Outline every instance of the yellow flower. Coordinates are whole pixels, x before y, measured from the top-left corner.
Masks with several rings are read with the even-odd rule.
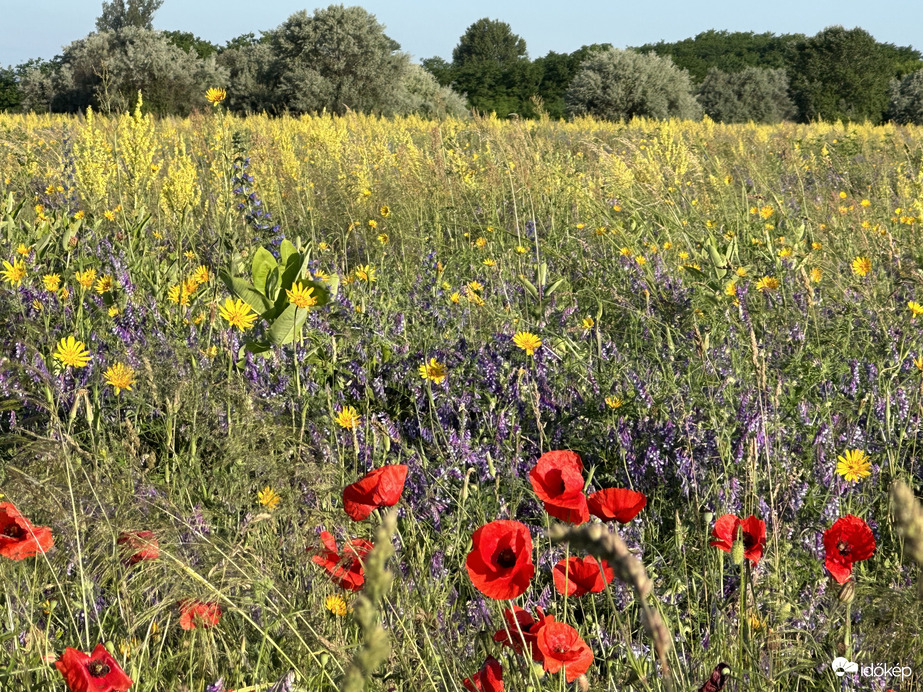
[[[535,335],[529,332],[519,332],[514,335],[512,339],[516,346],[517,346],[525,351],[527,355],[532,356],[537,349],[541,347],[542,341]]]
[[[923,372],[923,356],[914,359],[913,362],[916,367],[922,372]]]
[[[380,215],[384,218],[386,218],[390,217],[391,213],[391,212],[390,208],[386,205],[382,205],[379,210]]]
[[[96,278],[96,272],[94,268],[89,268],[84,271],[76,273],[76,282],[85,289],[90,289],[92,286]]]
[[[376,281],[375,271],[376,272],[374,267],[370,265],[364,265],[356,268],[354,273],[356,278],[366,282],[371,283]]]
[[[488,258],[483,260],[483,265],[488,267],[492,267],[496,266],[496,264],[495,260]]]
[[[663,245],[663,250],[668,250],[672,249],[672,243],[670,242],[665,242]]]
[[[178,285],[171,286],[168,290],[168,298],[172,303],[187,306],[189,305],[189,294],[186,290],[186,286],[177,284]]]
[[[581,230],[586,227],[584,223],[577,223],[576,225],[576,229]]]
[[[617,397],[613,396],[609,396],[605,398],[605,402],[608,407],[612,409],[617,409],[623,405],[623,400]]]
[[[298,309],[304,309],[317,305],[317,298],[312,295],[314,287],[306,287],[299,281],[292,285],[292,290],[286,289],[286,293],[291,304],[295,305]]]
[[[371,218],[368,222],[368,226],[373,229],[376,229],[378,224],[376,220],[372,219]]]
[[[912,318],[923,315],[923,306],[913,301],[909,301],[907,305],[912,314]]]
[[[774,214],[774,209],[770,206],[767,205],[762,207],[759,211],[760,215],[763,219],[768,219]]]
[[[469,287],[466,287],[465,291],[467,300],[472,303],[478,306],[483,306],[485,303],[484,299],[480,296],[473,290]]]
[[[638,256],[637,258],[636,256],[636,261],[639,266],[643,266],[647,261],[645,257],[643,256]]]
[[[233,327],[237,327],[239,330],[243,331],[252,327],[258,316],[247,303],[240,299],[233,300],[231,297],[227,297],[223,306],[219,307],[219,315]]]
[[[435,358],[431,358],[429,363],[425,363],[419,366],[419,372],[421,377],[425,380],[430,380],[436,384],[441,384],[445,379],[447,375],[447,371],[446,366],[442,363],[438,362]]]
[[[853,482],[871,475],[871,464],[868,456],[863,450],[849,450],[845,452],[845,456],[838,456],[838,462],[836,470],[838,474],[844,477],[846,481]]]
[[[792,255],[793,250],[789,247],[783,247],[779,252],[779,257],[782,258],[786,258]]]
[[[184,253],[184,256],[188,259],[196,259],[197,256],[195,252],[191,250],[189,250]]]
[[[756,289],[762,292],[772,292],[778,289],[780,284],[777,278],[765,276],[756,281]]]
[[[78,220],[83,219],[85,216],[85,211],[83,210],[78,210],[74,215],[73,219]]]
[[[484,286],[477,281],[472,281],[467,284],[467,288],[472,291],[479,292],[483,290]]]
[[[332,594],[325,599],[325,608],[337,617],[343,617],[348,613],[348,608],[345,600],[340,594]]]
[[[847,197],[847,193],[844,191],[840,191],[839,195],[840,199],[846,199]]]
[[[527,250],[526,248],[520,245],[515,248],[515,252],[518,254],[524,254],[528,251]]]
[[[814,250],[818,250],[822,249],[822,244],[818,242],[812,242],[812,249]]]
[[[326,251],[330,249],[330,247],[328,243],[324,242],[320,242],[319,244],[318,242],[318,249],[321,251]]]
[[[582,320],[582,325],[584,329],[592,329],[595,324],[595,322],[591,316],[587,316]]]
[[[622,247],[620,250],[620,254],[623,256],[628,257],[632,256],[632,252],[630,248],[626,247]]]
[[[32,302],[32,307],[39,312],[43,311],[44,307],[40,300],[36,299],[35,298]]]
[[[63,302],[63,300],[67,300],[69,297],[70,293],[67,287],[62,287],[59,293],[59,297]]]
[[[482,248],[486,246],[488,240],[484,237],[480,237],[475,241],[475,245],[479,248]]]
[[[450,301],[457,304],[460,303],[460,297],[461,299],[460,293],[456,291],[451,294],[449,298]]]
[[[31,248],[22,243],[20,243],[17,248],[17,253],[25,257],[29,255],[31,251]]]
[[[117,306],[113,306],[108,309],[108,314],[111,318],[118,315],[120,311],[118,307]]]
[[[738,267],[735,273],[739,277],[745,277],[747,274],[747,269],[744,267]]]
[[[344,406],[336,416],[335,419],[336,423],[345,429],[356,429],[361,423],[361,417],[353,406]]]
[[[221,88],[209,88],[205,95],[207,100],[214,106],[216,106],[223,101],[224,101],[227,95],[225,89]]]
[[[61,279],[60,274],[54,273],[56,274],[50,274],[44,275],[42,279],[44,287],[47,291],[52,293],[57,292],[60,286],[60,281]]]
[[[678,253],[678,255],[679,259],[684,260],[688,259],[689,255],[686,251],[682,251]]]
[[[74,336],[70,336],[60,340],[53,355],[54,359],[66,366],[72,366],[77,368],[84,367],[90,362],[90,355],[83,342],[76,340]]]
[[[115,216],[114,212],[110,210],[105,210],[103,216],[109,221],[113,221],[115,220]]]
[[[200,265],[192,274],[190,278],[197,286],[206,283],[210,280],[210,274],[208,268],[204,265]]]
[[[861,206],[865,207],[869,207],[871,203],[868,199],[863,199],[860,203]]]
[[[24,260],[16,260],[11,264],[6,261],[2,261],[5,268],[2,272],[3,278],[12,285],[19,285],[26,275],[26,270]]]
[[[127,365],[120,363],[116,363],[105,371],[104,376],[106,383],[113,387],[117,396],[122,389],[132,391],[132,386],[135,382],[135,372],[133,368]]]
[[[388,243],[389,241],[389,236],[386,234],[382,233],[377,236],[378,241],[383,245]]]
[[[812,282],[817,283],[821,282],[822,274],[822,270],[817,267],[813,267],[810,272],[810,278]]]
[[[851,266],[854,273],[861,277],[865,276],[871,272],[871,262],[869,258],[859,256],[854,259]]]
[[[725,294],[732,297],[736,296],[736,281],[732,280],[727,283],[724,290]]]
[[[113,290],[114,282],[112,275],[104,275],[97,280],[95,287],[95,291],[99,294],[103,294]]]
[[[266,486],[264,489],[258,492],[258,497],[259,503],[270,511],[274,510],[280,502],[281,498],[270,486]]]

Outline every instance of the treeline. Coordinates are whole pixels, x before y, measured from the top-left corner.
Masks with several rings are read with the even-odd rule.
[[[106,112],[127,110],[141,89],[147,108],[157,113],[185,115],[204,106],[204,89],[218,85],[227,88],[226,107],[237,112],[297,113],[364,111],[384,114],[461,115],[472,109],[505,117],[567,117],[586,114],[616,120],[635,116],[697,118],[705,114],[719,122],[842,120],[923,124],[923,55],[916,49],[877,42],[866,30],[830,27],[814,35],[708,31],[680,42],[650,44],[623,51],[606,44],[587,45],[572,53],[550,53],[531,61],[525,41],[506,23],[485,18],[474,22],[460,38],[450,62],[435,56],[415,66],[372,15],[362,8],[337,6],[294,14],[276,29],[243,35],[218,46],[184,31],[154,31],[152,19],[164,0],[112,0],[104,3],[95,32],[64,47],[53,60],[33,60],[13,68],[0,69],[0,110],[79,112],[90,106]]]

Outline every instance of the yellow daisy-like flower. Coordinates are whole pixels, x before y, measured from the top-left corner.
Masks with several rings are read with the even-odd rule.
[[[313,272],[313,277],[317,280],[324,282],[328,282],[330,278],[329,274],[321,270],[317,270]]]
[[[43,276],[42,281],[44,286],[47,291],[52,293],[57,292],[60,286],[61,277],[60,274],[54,273],[56,274],[48,274]]]
[[[620,250],[620,254],[623,256],[628,257],[632,256],[632,252],[630,248],[626,247],[622,247]]]
[[[24,260],[15,260],[12,264],[6,261],[3,261],[4,270],[0,272],[3,276],[4,280],[8,282],[12,285],[19,285],[26,276],[26,270]]]
[[[117,306],[113,306],[108,309],[108,314],[110,317],[114,317],[118,315],[120,311],[118,307]]]
[[[818,250],[822,249],[822,244],[819,242],[812,242],[812,249],[814,250]]]
[[[327,597],[325,601],[325,608],[335,616],[339,617],[343,617],[347,614],[348,610],[347,604],[344,598],[338,594],[334,594]]]
[[[326,251],[330,249],[330,245],[328,243],[324,242],[320,242],[319,244],[318,242],[318,249],[321,251]]]
[[[471,291],[478,292],[483,291],[484,287],[480,282],[476,281],[472,281],[467,284],[467,288]]]
[[[484,248],[487,244],[487,239],[484,237],[480,237],[475,241],[475,245],[479,248]]]
[[[368,226],[373,229],[377,229],[378,224],[376,220],[373,219],[368,221]]]
[[[636,256],[636,261],[639,266],[644,266],[642,265],[646,264],[647,260],[644,256]]]
[[[85,289],[90,289],[95,281],[96,277],[96,270],[92,268],[88,268],[82,272],[77,272],[75,276],[77,283]]]
[[[687,260],[689,257],[689,253],[684,251],[678,252],[678,256],[680,260]]]
[[[663,244],[663,250],[667,251],[668,250],[672,249],[673,246],[671,242],[668,241]]]
[[[188,250],[184,252],[184,256],[188,259],[196,259],[197,257],[196,253],[192,250]]]
[[[919,357],[915,358],[914,357],[913,362],[917,369],[923,372],[923,356]]]
[[[871,203],[868,199],[864,199],[860,201],[860,205],[864,207],[868,207],[872,204]]]
[[[747,274],[747,269],[744,267],[738,267],[735,273],[739,277],[745,277]]]
[[[732,297],[736,296],[736,281],[731,280],[727,283],[724,290],[725,294]]]
[[[484,299],[476,292],[469,287],[466,287],[466,297],[470,303],[472,303],[478,306],[486,305]]]
[[[867,257],[858,256],[853,261],[851,265],[852,271],[856,274],[861,277],[868,275],[871,271],[871,260]]]
[[[767,292],[772,292],[778,289],[780,285],[779,280],[770,276],[765,276],[756,281],[756,289],[763,293]]]
[[[389,237],[386,233],[382,233],[377,236],[378,241],[383,245],[388,243],[389,241]]]
[[[844,456],[838,456],[838,462],[836,470],[838,474],[844,477],[846,481],[853,482],[871,475],[871,465],[868,454],[861,450],[847,450]]]
[[[32,302],[32,307],[39,312],[41,312],[44,310],[44,306],[39,299],[34,299]]]
[[[817,283],[821,282],[822,276],[822,271],[819,267],[815,267],[811,269],[809,276],[812,282]]]
[[[590,316],[586,316],[582,321],[582,325],[584,329],[592,329],[595,324],[594,319]]]
[[[430,380],[435,384],[441,384],[445,379],[447,375],[447,369],[445,364],[438,362],[435,358],[431,358],[429,363],[425,363],[419,366],[419,372],[421,377],[425,380]]]
[[[109,221],[113,221],[115,220],[115,216],[114,212],[110,210],[106,210],[103,214],[105,218]]]
[[[379,208],[379,212],[382,218],[386,218],[390,217],[391,213],[390,209],[387,205],[383,205]]]
[[[185,306],[189,306],[189,293],[186,289],[185,284],[181,285],[177,284],[178,285],[171,286],[168,290],[168,300],[173,303]]]
[[[112,290],[114,286],[114,278],[110,275],[104,275],[98,279],[95,285],[95,291],[99,294],[103,294]]]
[[[31,251],[31,248],[22,243],[20,243],[17,248],[17,253],[25,257],[29,255]]]
[[[453,303],[457,304],[460,303],[460,299],[461,299],[460,293],[456,291],[457,292],[453,292],[449,297],[449,300]]]
[[[209,270],[205,265],[199,265],[193,272],[190,277],[190,280],[194,282],[197,286],[203,284],[208,283],[211,277]]]
[[[539,337],[529,332],[519,332],[514,335],[512,339],[516,346],[517,346],[525,351],[527,355],[532,356],[539,347],[543,344]]]
[[[344,406],[336,416],[335,419],[336,423],[341,427],[345,429],[356,429],[361,423],[361,417],[355,408],[351,406]]]
[[[205,94],[207,100],[214,106],[216,106],[227,98],[226,90],[222,88],[209,88]]]
[[[354,271],[356,278],[367,283],[371,283],[376,281],[376,269],[370,265],[364,265],[356,268]]]
[[[266,486],[264,489],[258,492],[258,497],[259,503],[270,511],[274,510],[279,505],[281,498],[270,486]]]
[[[770,206],[767,205],[760,208],[759,212],[760,216],[764,219],[769,219],[774,213],[774,209]]]
[[[58,294],[61,301],[66,300],[69,298],[70,293],[67,287],[63,287]]]
[[[488,258],[483,260],[483,265],[489,267],[495,267],[496,265],[496,261],[492,259]]]
[[[293,284],[292,289],[286,289],[286,293],[291,304],[295,305],[298,309],[306,309],[317,304],[317,298],[311,294],[314,292],[314,287],[305,287],[300,281]]]
[[[782,258],[786,258],[791,256],[793,252],[793,250],[789,247],[783,247],[779,252],[779,257]]]
[[[606,405],[611,409],[617,409],[623,405],[623,400],[617,397],[613,396],[609,396],[605,398]]]
[[[923,315],[923,306],[913,301],[909,301],[907,305],[912,314],[912,318]]]
[[[230,326],[235,327],[242,331],[252,327],[258,316],[247,303],[240,299],[235,300],[228,296],[225,302],[219,309],[219,314],[221,318],[228,322]]]
[[[73,336],[69,336],[60,340],[53,355],[54,359],[58,361],[65,366],[72,366],[76,368],[85,367],[90,361],[90,354],[83,342],[79,341]]]
[[[526,248],[520,245],[515,248],[515,252],[518,254],[524,254],[528,251],[527,250]]]
[[[130,366],[120,363],[116,363],[108,368],[105,372],[104,376],[106,383],[113,387],[117,396],[122,389],[131,391],[136,378],[135,370]]]

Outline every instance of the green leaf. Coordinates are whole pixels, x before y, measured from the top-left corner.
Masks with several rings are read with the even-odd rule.
[[[303,309],[298,309],[293,305],[289,305],[273,322],[268,331],[267,336],[272,344],[279,345],[291,343],[301,331],[302,327],[308,316],[309,310]]]
[[[550,286],[548,288],[545,292],[545,298],[550,298],[552,295],[562,283],[566,280],[562,278],[556,281]]]
[[[266,278],[264,293],[268,299],[275,301],[282,292],[280,289],[281,271],[279,267],[275,266],[269,273]]]
[[[289,256],[296,253],[297,251],[294,245],[287,239],[283,239],[280,246],[280,257],[282,266],[287,266]]]
[[[265,295],[266,281],[269,274],[274,268],[277,268],[277,262],[271,253],[264,248],[260,247],[255,253],[252,261],[251,270],[254,288]]]
[[[524,277],[520,277],[520,281],[527,292],[531,295],[534,300],[538,301],[538,292],[535,286]]]
[[[221,269],[218,273],[220,279],[225,285],[231,294],[247,303],[256,312],[262,316],[272,308],[272,303],[260,292],[256,290],[253,286],[242,279],[236,277],[232,277],[226,270]]]

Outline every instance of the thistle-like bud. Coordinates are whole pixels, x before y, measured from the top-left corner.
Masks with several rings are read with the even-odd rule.
[[[743,539],[739,537],[735,539],[735,540],[732,546],[731,555],[733,564],[738,565],[742,565],[744,561],[744,557],[745,553]]]
[[[588,680],[585,675],[582,675],[577,678],[576,683],[576,687],[579,692],[589,692],[590,688]]]

